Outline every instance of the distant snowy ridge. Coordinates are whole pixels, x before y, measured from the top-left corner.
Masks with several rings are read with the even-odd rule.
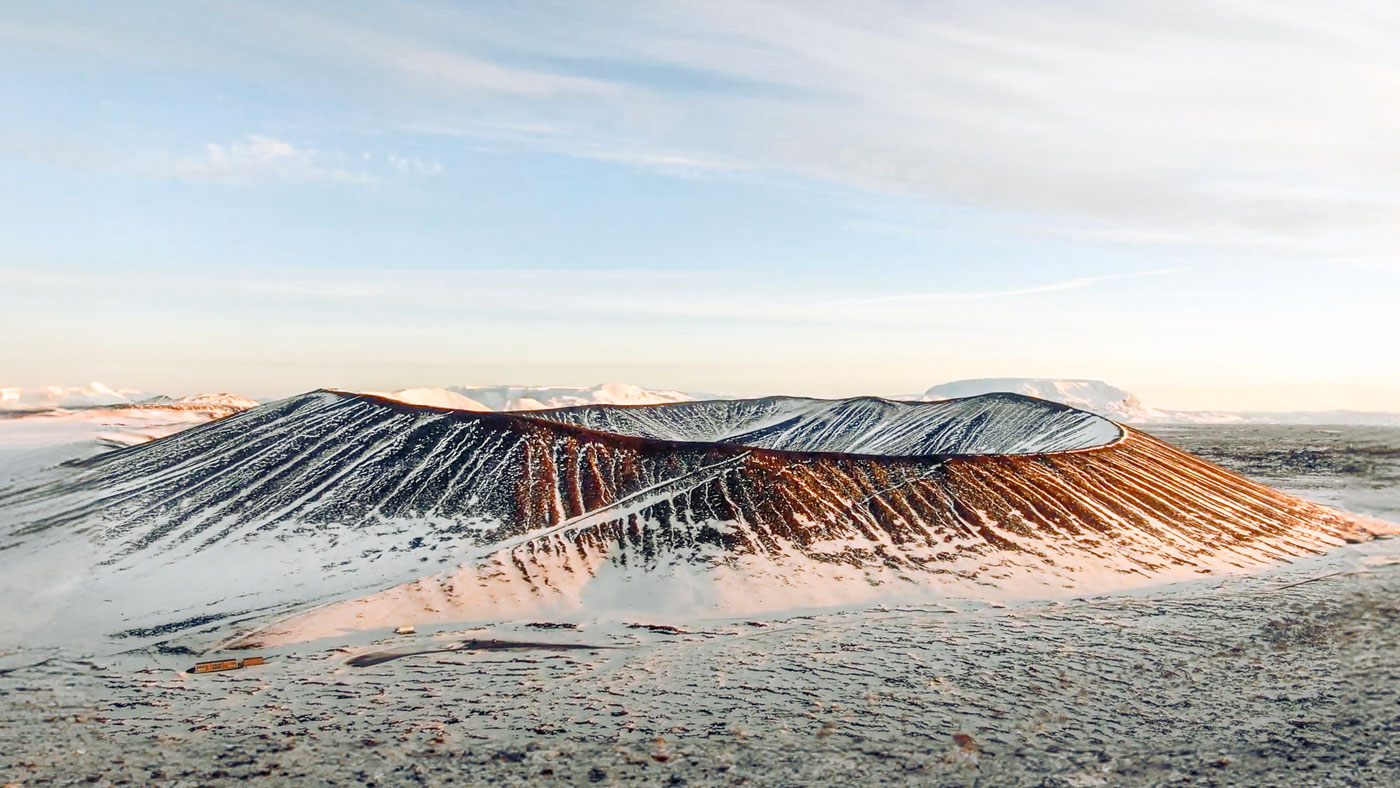
[[[36,388],[0,387],[0,411],[36,411],[63,408],[91,408],[133,403],[151,395],[129,389],[114,389],[94,380],[86,385],[74,386],[49,385]]]
[[[237,395],[226,393],[209,393],[185,396],[177,399],[172,399],[164,396],[151,398],[128,404],[112,406],[121,409],[125,408],[149,410],[163,409],[170,410],[206,412],[219,415],[228,415],[259,406],[257,401]]]
[[[438,387],[413,387],[390,392],[366,391],[362,393],[389,398],[408,404],[431,407],[473,411],[491,411],[491,408],[476,400],[447,389]]]
[[[228,393],[200,393],[177,398],[131,389],[117,389],[95,381],[85,385],[73,386],[48,385],[35,388],[11,387],[0,387],[0,412],[36,412],[60,410],[81,410],[105,408],[159,408],[196,411],[218,411],[225,415],[258,406],[258,401]]]
[[[1154,414],[1140,403],[1135,396],[1124,390],[1096,380],[1069,380],[1014,378],[987,378],[955,381],[930,387],[920,398],[924,401],[936,401],[983,395],[997,392],[1014,393],[1046,400],[1097,413],[1120,421],[1137,422],[1146,420]]]
[[[603,383],[587,387],[484,386],[452,386],[449,390],[478,401],[495,411],[522,411],[591,405],[649,405],[693,401],[696,397],[688,393],[671,390],[655,390],[624,383]]]
[[[1227,423],[1241,420],[1229,414],[1173,412],[1144,406],[1131,392],[1098,380],[1076,379],[988,378],[963,380],[937,385],[927,390],[919,399],[930,401],[981,395],[996,392],[1015,393],[1047,400],[1096,413],[1123,423],[1141,424],[1185,421],[1209,423]]]
[[[671,390],[654,390],[623,383],[603,383],[589,387],[495,386],[418,387],[389,392],[366,391],[362,393],[384,396],[414,405],[476,411],[527,411],[591,405],[651,405],[693,401],[709,397]]]

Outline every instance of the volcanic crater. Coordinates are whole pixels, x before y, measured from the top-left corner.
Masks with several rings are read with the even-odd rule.
[[[409,405],[383,397],[321,390],[260,407],[150,443],[78,463],[57,480],[10,496],[5,506],[21,523],[19,539],[84,530],[112,573],[136,568],[159,605],[124,604],[121,619],[147,628],[195,610],[217,615],[246,628],[295,612],[270,630],[287,639],[416,619],[469,620],[548,614],[744,615],[802,607],[941,595],[989,598],[1085,592],[1245,568],[1324,550],[1368,531],[1373,523],[1266,487],[1101,416],[1029,397],[1001,394],[927,403],[775,397],[637,406],[589,406],[515,413],[486,413]],[[175,586],[221,558],[240,560],[246,593],[230,595],[213,588]],[[288,561],[314,562],[318,583],[286,572]]]

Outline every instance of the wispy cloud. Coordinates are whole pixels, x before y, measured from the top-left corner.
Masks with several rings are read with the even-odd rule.
[[[544,57],[622,61],[778,85],[772,94],[644,90],[633,86],[594,96],[588,105],[544,100],[493,114],[520,127],[557,125],[590,145],[564,145],[550,135],[521,134],[520,141],[559,152],[678,174],[701,172],[748,176],[778,172],[1024,216],[1026,226],[1101,227],[1129,243],[1155,245],[1160,238],[1184,239],[1192,245],[1261,248],[1329,262],[1399,258],[1400,162],[1386,141],[1400,137],[1400,114],[1378,109],[1375,90],[1400,80],[1400,57],[1391,43],[1400,33],[1400,11],[1385,4],[1354,0],[1326,10],[1287,3],[1207,2],[1182,12],[1096,0],[1068,5],[1014,4],[993,9],[970,3],[916,5],[878,0],[858,7],[722,1],[715,5],[557,12],[576,36],[531,38],[511,26],[539,23],[533,14],[495,19],[525,51]]]
[[[443,168],[441,162],[436,159],[425,159],[414,156],[400,156],[392,153],[387,155],[387,161],[393,169],[401,175],[433,176],[441,174]],[[368,161],[374,157],[370,154],[365,154]]]
[[[565,147],[560,151],[580,158],[611,162],[643,168],[679,177],[692,177],[705,174],[736,173],[753,169],[751,165],[721,157],[669,152],[641,150],[622,147],[610,149],[595,145],[591,148]]]
[[[1076,278],[1027,287],[985,291],[959,292],[938,292],[902,294],[823,302],[820,306],[868,305],[944,301],[966,301],[1021,296],[1082,289],[1109,281],[1161,275],[1180,272],[1185,269],[1175,268]]]
[[[519,304],[521,309],[531,301],[543,301],[546,309],[555,309],[589,293],[614,293],[623,285],[667,291],[704,284],[711,276],[704,272],[687,273],[604,269],[580,270],[524,270],[486,269],[470,271],[418,271],[406,276],[403,271],[375,270],[338,271],[335,277],[316,269],[271,270],[256,267],[211,269],[192,266],[144,269],[138,278],[123,272],[106,273],[65,269],[61,266],[0,267],[0,284],[12,291],[117,293],[121,292],[213,297],[225,300],[327,302],[365,302],[387,306],[438,303],[470,305],[496,301]],[[545,298],[555,291],[557,302]]]
[[[374,183],[377,178],[367,172],[353,172],[331,162],[341,157],[313,149],[299,148],[287,142],[262,135],[249,135],[242,140],[226,144],[208,143],[202,155],[179,157],[168,165],[169,172],[178,178],[235,183],[270,181],[297,182],[330,181],[349,183]]]
[[[423,90],[512,95],[545,99],[563,95],[616,96],[624,91],[618,86],[604,80],[502,64],[434,39],[433,31],[395,32],[393,23],[373,27],[345,23],[340,13],[328,14],[295,13],[279,7],[274,13],[253,9],[229,11],[252,23],[256,41],[263,45],[272,43],[289,48],[334,67],[361,72],[377,72],[397,85]]]
[[[54,269],[0,269],[0,285],[13,292],[121,294],[128,299],[178,297],[182,300],[199,299],[221,304],[284,305],[386,310],[443,311],[555,318],[561,315],[703,321],[745,324],[848,326],[926,326],[931,318],[925,302],[946,302],[937,317],[948,322],[985,320],[989,315],[1009,316],[1005,306],[980,302],[1087,288],[1109,281],[1172,273],[1175,269],[1089,277],[1005,290],[955,293],[928,293],[839,300],[829,298],[837,286],[732,270],[654,271],[619,269],[425,271],[338,271],[333,278],[318,270],[268,270],[253,268],[190,271],[186,268],[145,270],[141,275],[80,273]],[[1023,317],[1055,311],[1053,304],[1020,304],[1014,312]]]
[[[521,135],[520,140],[576,155],[668,170],[746,175],[779,172],[1020,215],[1029,224],[1111,227],[1120,239],[1184,238],[1195,245],[1263,248],[1326,261],[1400,259],[1399,161],[1387,141],[1400,137],[1400,114],[1379,108],[1376,91],[1400,81],[1400,57],[1391,43],[1400,35],[1400,11],[1386,4],[1354,0],[1323,9],[1290,3],[1206,2],[1182,11],[1096,0],[1067,5],[910,4],[878,1],[849,7],[792,2],[743,2],[581,11],[555,8],[558,24],[578,33],[568,38],[524,35],[537,15],[496,18],[525,52],[544,57],[625,61],[780,86],[771,94],[645,90],[634,87],[594,95],[587,105],[547,100],[494,113],[519,125],[559,125],[600,146],[561,147],[549,136]]]
[[[325,182],[358,185],[374,184],[391,177],[432,177],[442,173],[444,165],[435,158],[365,152],[357,156],[295,144],[266,135],[250,134],[236,141],[206,143],[200,152],[148,151],[108,148],[73,139],[10,135],[0,135],[0,151],[56,166],[120,173],[142,177],[229,184],[283,183],[288,184]]]
[[[432,125],[412,125],[404,127],[402,131],[417,135],[459,138],[480,144],[491,143],[575,158],[614,163],[679,177],[748,173],[760,170],[761,166],[755,163],[724,156],[659,148],[648,140],[599,137],[591,137],[588,130],[542,123],[522,124],[484,122],[454,126]]]
[[[508,4],[489,7],[397,4],[367,0],[319,13],[248,3],[201,4],[199,24],[146,25],[113,12],[84,27],[70,18],[0,24],[0,36],[26,47],[79,49],[98,57],[168,58],[190,67],[228,70],[279,90],[319,90],[333,84],[337,99],[380,123],[391,116],[397,128],[492,126],[503,140],[556,153],[682,176],[782,174],[1018,216],[1030,227],[1094,228],[1081,237],[1115,243],[1266,247],[1306,258],[1400,268],[1400,163],[1391,141],[1400,137],[1400,115],[1379,99],[1400,83],[1400,9],[1378,1],[1340,0],[1324,8],[1295,1],[1209,0],[1183,8],[1095,0],[1066,4],[908,3],[886,0],[851,5],[725,0],[701,4]],[[293,153],[263,159],[259,143],[243,140],[183,166],[188,177],[218,179],[256,171],[354,180],[360,173],[322,160],[309,167]],[[771,85],[763,92],[725,85]]]

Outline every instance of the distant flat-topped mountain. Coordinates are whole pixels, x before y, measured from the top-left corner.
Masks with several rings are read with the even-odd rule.
[[[1339,424],[1389,426],[1400,426],[1400,413],[1363,412],[1342,410],[1277,412],[1255,411],[1205,411],[1171,410],[1145,406],[1133,393],[1099,380],[1024,378],[986,378],[954,381],[932,387],[922,395],[910,398],[931,401],[1000,392],[1014,393],[1040,398],[1093,412],[1124,423],[1135,424],[1304,424],[1316,425]]]
[[[1142,404],[1135,395],[1124,389],[1096,380],[1017,378],[987,378],[955,381],[931,387],[919,399],[930,401],[1000,392],[1015,393],[1047,400],[1086,410],[1127,424],[1180,423],[1235,423],[1245,420],[1241,414],[1198,411],[1174,411],[1148,407]]]
[[[114,586],[85,594],[73,621],[98,618],[107,631],[145,639],[205,628],[211,637],[315,604],[323,605],[260,634],[264,640],[310,638],[342,628],[426,620],[498,619],[542,613],[600,615],[619,610],[659,615],[736,615],[801,606],[936,594],[1010,596],[1092,590],[1207,571],[1225,571],[1322,550],[1365,530],[1360,520],[1264,487],[1094,414],[1038,399],[1002,394],[928,403],[778,397],[637,406],[596,405],[522,413],[496,413],[416,406],[381,397],[320,391],[276,402],[163,439],[82,462],[65,479],[7,496],[0,519],[20,525],[0,545],[20,552],[39,542],[86,534]]]
[[[1136,423],[1158,420],[1163,414],[1142,405],[1136,396],[1125,390],[1097,380],[1038,379],[1031,378],[988,378],[963,380],[933,386],[923,393],[922,400],[931,401],[975,396],[999,392],[1014,393],[1055,402],[1099,414],[1121,422]]]

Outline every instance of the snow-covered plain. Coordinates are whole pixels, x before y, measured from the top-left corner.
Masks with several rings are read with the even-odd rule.
[[[79,408],[69,399],[71,408],[52,406],[37,411],[21,410],[0,414],[0,490],[11,483],[69,461],[89,458],[116,448],[138,444],[176,433],[192,426],[258,406],[256,401],[230,394],[203,394],[174,399],[159,397],[136,402]]]

